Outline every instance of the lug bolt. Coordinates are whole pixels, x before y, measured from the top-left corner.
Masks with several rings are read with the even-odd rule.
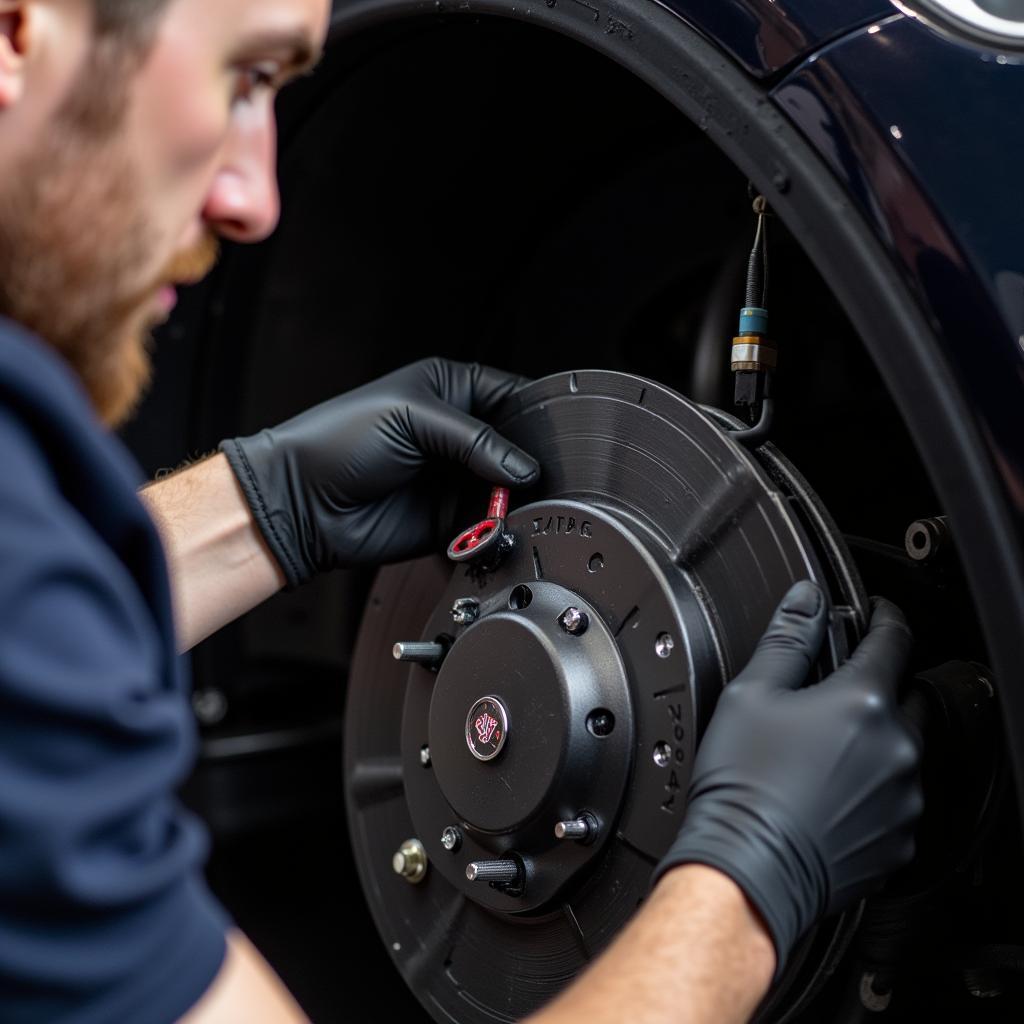
[[[419,883],[424,878],[427,871],[427,858],[425,850],[419,840],[414,838],[405,841],[392,858],[392,867],[395,872],[412,884]]]
[[[431,763],[431,754],[429,746],[423,745],[420,750],[420,762],[423,767],[430,767]]]
[[[557,839],[566,839],[584,841],[590,839],[595,831],[595,822],[587,816],[582,816],[577,819],[557,822],[554,828],[554,834]]]
[[[455,601],[451,611],[453,622],[457,625],[465,626],[470,625],[476,621],[480,613],[480,606],[478,601],[474,598],[461,598]]]
[[[452,852],[457,852],[462,843],[462,837],[461,830],[455,826],[449,826],[444,829],[441,836],[441,843],[445,850]]]
[[[564,631],[569,634],[575,636],[579,636],[586,632],[589,625],[589,619],[586,613],[574,606],[566,609],[559,618],[559,624]]]
[[[431,668],[438,666],[445,656],[446,650],[443,644],[428,642],[400,642],[393,645],[393,655],[396,661],[416,663]]]
[[[511,859],[492,859],[472,862],[466,867],[466,877],[470,882],[479,881],[507,885],[518,883],[520,876],[520,868],[516,861]]]

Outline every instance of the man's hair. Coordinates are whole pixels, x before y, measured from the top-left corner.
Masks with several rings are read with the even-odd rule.
[[[153,31],[159,16],[168,5],[171,0],[93,0],[95,16],[95,32],[98,37],[112,37],[130,44],[143,45],[151,40]]]

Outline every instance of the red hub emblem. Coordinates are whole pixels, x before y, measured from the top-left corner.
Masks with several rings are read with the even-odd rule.
[[[500,753],[506,743],[508,728],[508,716],[506,708],[496,696],[488,696],[477,701],[470,710],[466,720],[465,731],[467,744],[473,756],[482,761],[492,760]]]
[[[476,719],[474,724],[476,729],[477,735],[481,743],[485,744],[490,743],[500,723],[486,712],[484,712]]]

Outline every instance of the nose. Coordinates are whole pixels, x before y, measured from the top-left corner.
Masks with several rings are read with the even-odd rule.
[[[277,179],[277,134],[273,103],[269,101],[244,107],[235,113],[231,130],[224,147],[222,160],[208,194],[203,212],[204,220],[220,237],[239,242],[258,242],[269,236],[277,226],[280,214],[280,197]]]

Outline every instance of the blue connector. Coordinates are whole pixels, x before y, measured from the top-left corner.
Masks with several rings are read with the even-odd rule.
[[[746,307],[740,310],[738,335],[752,334],[767,335],[768,331],[768,313],[767,309],[756,307]]]

